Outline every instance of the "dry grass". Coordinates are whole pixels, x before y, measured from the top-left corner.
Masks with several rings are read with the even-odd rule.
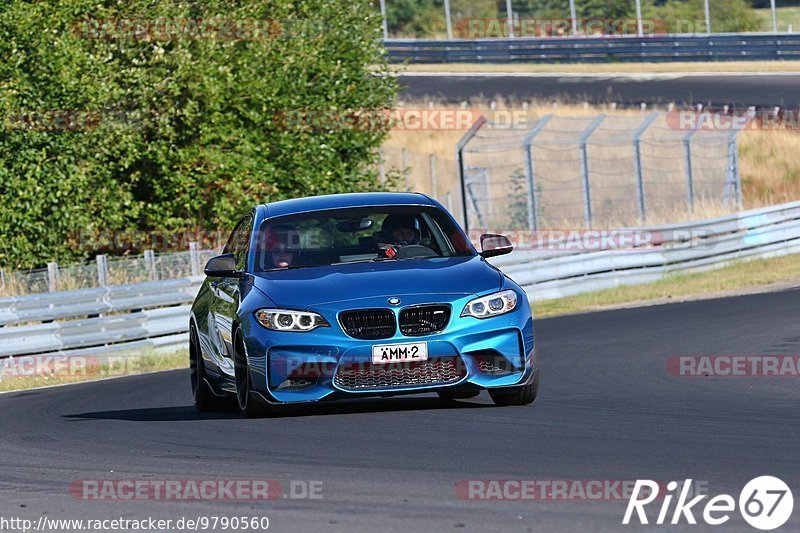
[[[790,31],[795,32],[800,30],[800,7],[796,6],[785,6],[781,7],[777,7],[776,12],[778,31],[783,32]],[[754,10],[759,19],[760,27],[760,31],[772,31],[772,17],[770,8],[767,7]]]
[[[111,377],[139,374],[163,370],[187,368],[189,358],[186,350],[179,350],[172,353],[160,354],[150,352],[125,356],[115,357],[112,362],[99,365],[88,365],[84,368],[74,367],[73,371],[67,370],[65,364],[60,367],[60,371],[34,374],[27,371],[16,372],[9,365],[9,359],[0,359],[0,392],[18,390],[96,380]]]
[[[784,130],[782,131],[746,131],[741,134],[739,151],[743,193],[746,206],[758,206],[782,203],[800,198],[800,130]]]
[[[402,69],[409,72],[488,72],[574,74],[663,74],[688,72],[693,73],[711,73],[730,72],[734,73],[753,72],[800,72],[800,61],[738,61],[736,62],[710,62],[638,63],[613,63],[591,64],[569,63],[494,63],[490,64],[458,63],[434,64],[409,64]],[[794,28],[800,29],[800,24]]]

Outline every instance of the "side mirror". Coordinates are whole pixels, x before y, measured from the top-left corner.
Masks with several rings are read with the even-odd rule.
[[[228,253],[213,257],[208,261],[203,272],[208,276],[212,277],[233,278],[237,278],[241,277],[241,273],[236,270],[236,263],[234,254]]]
[[[503,235],[493,234],[484,234],[480,236],[481,248],[482,250],[480,255],[485,258],[493,257],[510,253],[513,249],[513,245],[507,237]]]

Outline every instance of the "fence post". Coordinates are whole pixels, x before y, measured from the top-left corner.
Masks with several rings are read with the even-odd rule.
[[[437,188],[436,165],[436,156],[432,152],[429,156],[430,173],[431,191],[431,196],[436,199],[437,196]]]
[[[695,128],[686,133],[683,139],[684,147],[684,165],[687,187],[687,204],[690,212],[693,212],[694,202],[694,188],[692,162],[692,153],[691,142],[694,135],[699,130],[703,123],[705,115],[704,113],[698,113],[698,120]]]
[[[538,230],[539,213],[539,208],[536,196],[535,165],[532,150],[532,145],[535,137],[547,124],[552,118],[553,114],[549,114],[542,117],[529,132],[524,139],[524,143],[526,166],[526,175],[528,183],[529,200],[528,205],[528,229],[534,231]]]
[[[453,209],[452,196],[451,192],[448,191],[445,195],[445,201],[447,210],[452,214]]]
[[[637,128],[633,134],[634,165],[637,182],[638,208],[641,222],[644,223],[646,220],[646,208],[645,195],[641,154],[641,149],[640,145],[641,137],[644,133],[660,114],[658,113],[650,113],[645,119]]]
[[[107,286],[108,282],[107,281],[108,275],[107,264],[107,260],[105,255],[99,254],[101,255],[96,256],[98,283],[101,287]]]
[[[189,243],[190,260],[191,266],[191,272],[192,276],[200,276],[198,245],[197,241],[193,241]]]
[[[738,130],[734,130],[729,134],[728,145],[728,164],[726,169],[725,201],[726,205],[729,195],[729,190],[733,189],[733,198],[739,211],[742,207],[741,178],[738,165]]]
[[[409,179],[409,170],[408,151],[406,148],[402,148],[401,151],[402,167],[402,171],[404,179],[404,182],[406,190],[409,190],[410,186]]]
[[[58,266],[57,262],[47,262],[48,278],[48,288],[49,292],[58,292],[59,278]]]
[[[508,37],[513,39],[515,35],[514,32],[513,15],[512,4],[512,0],[506,0],[506,13],[507,17]]]
[[[738,133],[734,135],[734,139],[732,145],[735,178],[737,198],[737,208],[740,212],[743,208],[743,195],[738,155]]]
[[[385,0],[380,0],[380,8],[382,19],[382,32],[384,40],[388,39],[388,33],[387,14]]]
[[[5,291],[6,285],[5,273],[3,269],[0,269],[0,290]]]
[[[447,34],[447,38],[453,40],[453,34],[451,14],[450,4],[449,0],[444,0],[444,6],[446,26]]]
[[[463,221],[464,231],[469,232],[469,223],[467,213],[467,199],[465,177],[465,167],[463,155],[464,148],[477,133],[480,128],[487,122],[487,119],[481,115],[476,120],[469,129],[459,141],[456,146],[456,151],[457,171],[460,183],[461,193],[462,199]]]
[[[144,258],[145,264],[150,276],[151,280],[155,281],[157,280],[154,251],[152,250],[144,250]]]
[[[385,175],[384,162],[383,150],[379,148],[378,152],[379,158],[378,167],[379,177],[379,181],[381,184],[385,183],[386,179]]]
[[[584,198],[584,217],[586,227],[592,228],[592,215],[591,196],[588,161],[587,146],[588,139],[600,125],[606,117],[606,114],[600,114],[594,118],[586,129],[582,133],[580,137],[579,142]]]

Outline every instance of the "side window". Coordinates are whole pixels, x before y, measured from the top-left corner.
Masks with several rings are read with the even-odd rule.
[[[249,214],[242,218],[232,232],[222,253],[233,253],[236,258],[236,263],[237,269],[244,269],[246,265],[247,253],[249,248],[250,238],[253,226],[253,217]]]

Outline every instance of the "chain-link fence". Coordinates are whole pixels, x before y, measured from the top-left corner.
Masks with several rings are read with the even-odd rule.
[[[63,265],[53,262],[49,263],[47,268],[28,271],[12,271],[0,270],[0,296],[10,296],[92,288],[106,286],[154,281],[201,275],[205,264],[216,252],[212,250],[202,250],[191,244],[189,251],[157,254],[149,250],[140,255],[125,257],[109,257],[101,254],[91,262]]]
[[[488,122],[467,135],[462,143],[459,170],[467,213],[465,225],[471,228],[524,229],[591,227],[621,227],[650,222],[679,220],[686,214],[708,215],[737,209],[742,202],[737,153],[737,129],[723,130],[684,126],[673,113],[653,113],[645,116],[624,116],[602,115],[579,117],[546,115],[526,129],[497,129]]]
[[[461,212],[460,185],[456,169],[455,148],[452,157],[444,157],[439,154],[423,152],[392,146],[385,146],[381,149],[379,173],[383,181],[390,175],[395,176],[398,190],[421,192],[439,200],[446,208],[458,218],[462,216]]]

